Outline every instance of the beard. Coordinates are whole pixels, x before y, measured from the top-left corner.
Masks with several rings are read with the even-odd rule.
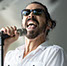
[[[29,39],[34,39],[35,38],[43,32],[45,33],[46,27],[45,23],[42,27],[39,27],[35,30],[27,31],[27,33],[26,37]]]
[[[33,39],[38,36],[40,32],[38,31],[35,32],[33,29],[31,32],[30,30],[26,36],[28,39]]]

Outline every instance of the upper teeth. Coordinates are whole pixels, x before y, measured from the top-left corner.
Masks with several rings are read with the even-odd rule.
[[[30,25],[35,25],[31,23],[32,24],[28,24],[27,27]]]
[[[28,22],[28,25],[32,24],[36,24],[35,23],[31,22]]]

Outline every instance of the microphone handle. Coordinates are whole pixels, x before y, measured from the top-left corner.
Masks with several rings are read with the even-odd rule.
[[[4,34],[3,30],[1,33],[0,31],[0,46],[2,46],[3,48],[4,42],[5,39],[11,37],[9,35],[5,34]]]
[[[5,39],[11,37],[7,34],[4,34],[3,30],[2,33],[2,37],[4,41]]]

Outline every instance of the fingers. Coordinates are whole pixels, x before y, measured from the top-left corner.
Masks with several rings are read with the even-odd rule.
[[[18,30],[17,29],[16,26],[9,26],[11,27],[6,26],[8,27],[4,27],[0,30],[5,32],[3,33],[5,34],[9,34],[7,35],[13,36],[17,33],[14,32]]]
[[[7,31],[4,26],[0,31],[2,31],[6,34]]]

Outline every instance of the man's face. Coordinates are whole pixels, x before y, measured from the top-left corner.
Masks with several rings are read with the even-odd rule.
[[[35,38],[43,32],[45,33],[46,25],[46,20],[44,12],[43,11],[41,15],[35,15],[33,12],[33,10],[29,15],[25,16],[23,16],[22,23],[22,27],[25,28],[26,28],[27,32],[27,33],[26,37],[30,39],[31,39]],[[45,11],[43,7],[41,5],[37,4],[31,4],[27,6],[26,9],[34,10],[35,9],[43,9]],[[28,21],[28,19],[29,19],[29,20]]]

